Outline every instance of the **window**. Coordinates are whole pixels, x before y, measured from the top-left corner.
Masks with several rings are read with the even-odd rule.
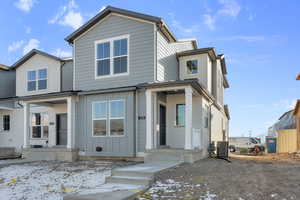
[[[40,70],[28,71],[27,74],[27,91],[31,91],[42,90],[47,89],[47,77],[48,79],[47,73],[47,69],[38,69]]]
[[[124,101],[120,100],[116,100],[118,101],[111,101],[110,104],[110,113],[109,117],[110,121],[110,135],[115,136],[120,136],[124,135],[124,110],[125,104],[124,106]]]
[[[190,60],[188,61],[187,62],[187,74],[197,74],[198,72],[198,61],[196,60]]]
[[[176,107],[176,126],[184,126],[185,124],[185,104],[177,104]]]
[[[102,42],[96,42],[96,77],[115,75],[120,74],[124,74],[128,73],[128,37],[126,38],[116,39],[112,39],[108,41]]]
[[[124,100],[114,100],[112,101],[94,102],[93,105],[93,136],[122,136],[124,135],[125,113],[125,104]]]
[[[39,139],[44,139],[48,138],[49,134],[49,117],[47,112],[43,113],[32,113],[31,123],[32,127],[31,130],[32,134],[32,138]]]
[[[10,116],[8,115],[4,115],[3,118],[3,130],[5,131],[9,131],[10,129]]]

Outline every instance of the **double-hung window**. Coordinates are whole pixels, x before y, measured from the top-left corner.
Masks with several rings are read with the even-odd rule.
[[[10,115],[3,115],[3,131],[9,131],[10,129]]]
[[[123,100],[114,100],[110,101],[93,102],[93,136],[123,136],[124,134],[125,118],[125,101]]]
[[[47,69],[38,69],[40,70],[36,70],[28,71],[27,74],[27,91],[30,91],[43,90],[47,89],[47,84],[48,74]]]
[[[176,107],[176,126],[185,126],[185,104],[177,104]]]
[[[199,71],[198,66],[198,61],[196,60],[190,60],[186,62],[187,68],[187,74],[191,75],[196,74],[198,74],[198,69]]]
[[[110,39],[103,41],[95,41],[96,57],[96,73],[95,71],[96,78],[121,74],[127,74],[128,72],[128,36],[124,37],[123,37],[116,39]]]
[[[49,135],[49,117],[47,112],[43,112],[45,113],[32,113],[31,122],[31,128],[32,138],[37,139],[47,139]]]

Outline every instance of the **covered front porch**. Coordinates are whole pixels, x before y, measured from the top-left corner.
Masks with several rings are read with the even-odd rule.
[[[26,99],[22,101],[24,116],[24,134],[23,153],[23,157],[33,160],[65,160],[72,161],[77,159],[77,152],[75,149],[75,133],[74,135],[75,127],[75,107],[76,97],[70,96],[63,97],[52,97],[40,99]]]
[[[164,160],[173,157],[182,161],[190,160],[187,162],[192,162],[206,156],[209,143],[210,119],[210,112],[209,108],[211,104],[210,99],[206,98],[200,88],[198,88],[190,84],[181,85],[167,85],[158,87],[150,87],[145,90],[146,98],[146,159],[149,159],[149,154],[152,160],[155,156],[157,161],[159,157]]]

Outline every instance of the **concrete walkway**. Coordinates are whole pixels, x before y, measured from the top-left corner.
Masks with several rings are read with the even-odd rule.
[[[0,160],[0,167],[11,165],[17,164],[21,164],[34,162],[33,160],[27,159],[8,159],[6,160]]]
[[[112,176],[106,178],[106,184],[127,184],[130,189],[126,190],[122,190],[92,194],[88,194],[82,195],[79,194],[75,195],[69,195],[64,197],[64,200],[98,200],[103,199],[116,200],[133,199],[136,195],[145,190],[151,185],[154,180],[157,173],[161,171],[175,166],[181,163],[178,162],[151,162],[147,163],[139,164],[121,168],[117,168],[112,170]],[[136,188],[131,187],[136,185]]]

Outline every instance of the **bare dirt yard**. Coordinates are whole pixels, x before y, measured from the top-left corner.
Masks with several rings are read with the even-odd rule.
[[[279,200],[300,199],[300,157],[295,154],[283,154],[279,155],[273,154],[274,155],[250,156],[245,156],[233,155],[230,159],[231,163],[220,159],[205,159],[193,164],[184,164],[160,173],[157,180],[151,188],[145,193],[140,196],[139,199],[181,199],[188,200],[192,199],[203,200],[273,200]]]

